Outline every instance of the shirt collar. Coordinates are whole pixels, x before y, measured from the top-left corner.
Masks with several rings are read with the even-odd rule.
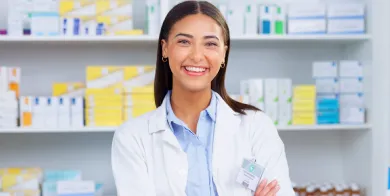
[[[184,125],[182,121],[176,117],[176,116],[173,111],[171,104],[170,97],[171,99],[171,90],[169,90],[168,93],[168,95],[166,99],[167,118],[169,126],[171,126],[171,123],[174,122],[175,124]],[[216,118],[217,104],[217,97],[214,91],[212,91],[212,95],[211,100],[209,105],[205,110],[207,114],[211,119],[211,120],[215,122]],[[171,128],[172,130],[172,127]]]

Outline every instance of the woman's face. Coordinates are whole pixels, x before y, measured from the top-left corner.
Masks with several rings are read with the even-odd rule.
[[[169,35],[168,40],[162,40],[162,46],[163,56],[169,59],[169,65],[173,75],[173,85],[188,91],[199,91],[211,88],[211,82],[218,73],[225,58],[225,53],[227,48],[224,44],[223,33],[219,25],[211,18],[202,14],[198,14],[194,15],[190,15],[177,22],[172,28]]]

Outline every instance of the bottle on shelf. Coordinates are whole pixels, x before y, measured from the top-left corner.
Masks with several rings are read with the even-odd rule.
[[[344,191],[344,189],[342,185],[339,184],[335,186],[335,196],[345,196]]]
[[[320,191],[319,196],[329,196],[329,194],[328,187],[325,185],[324,185],[320,187]]]
[[[351,189],[351,196],[360,196],[362,195],[361,191],[359,187],[356,183],[352,183],[350,187]]]
[[[316,188],[312,185],[311,185],[307,187],[306,190],[306,196],[316,196]]]
[[[346,184],[343,184],[344,194],[344,196],[351,196],[351,191],[350,187]]]

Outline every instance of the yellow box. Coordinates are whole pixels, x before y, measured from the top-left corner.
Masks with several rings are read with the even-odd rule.
[[[0,176],[4,175],[5,174],[10,174],[14,175],[23,174],[36,174],[40,176],[43,175],[43,170],[40,168],[0,168]]]
[[[105,88],[114,86],[119,84],[123,82],[124,80],[124,71],[123,67],[119,66],[88,66],[86,72],[87,88]]]
[[[316,97],[316,87],[313,85],[302,85],[294,87],[293,96],[294,99],[315,99]]]
[[[85,84],[81,82],[65,82],[63,83],[54,83],[52,86],[52,95],[55,96],[83,96],[85,92]]]
[[[135,87],[125,86],[124,88],[124,92],[126,95],[138,93],[136,94],[153,94],[154,92],[154,85],[148,85],[146,86],[139,87]]]
[[[94,121],[88,122],[87,120],[86,126],[93,127],[113,127],[119,126],[124,123],[122,122],[124,121],[115,121],[99,122],[92,122]]]
[[[38,190],[17,190],[11,191],[13,190],[5,191],[5,192],[10,194],[10,196],[41,196],[41,192],[38,188]]]
[[[316,108],[316,101],[314,100],[306,99],[308,100],[300,99],[294,99],[293,102],[293,111],[311,112],[315,112]]]
[[[129,106],[137,105],[150,104],[154,105],[154,94],[152,93],[134,93],[130,94],[126,94],[124,100],[124,105]]]
[[[156,109],[155,105],[154,104],[152,105],[138,105],[131,107],[126,107],[124,113],[124,120],[127,120],[138,117],[148,112],[152,111]]]
[[[87,117],[90,116],[114,116],[118,114],[118,115],[122,115],[123,111],[122,107],[96,107],[92,108],[87,108],[85,109],[85,113]]]
[[[144,86],[153,87],[156,67],[154,66],[150,66],[145,65],[141,66],[127,66],[123,69],[125,69],[125,75],[124,80],[125,78],[124,86],[129,88],[134,87],[142,87]]]
[[[109,102],[105,101],[86,101],[86,108],[99,108],[116,107],[120,107],[124,106],[124,102],[122,101]]]
[[[31,190],[39,190],[40,178],[39,174],[29,173],[23,173],[21,174],[3,174],[1,177],[1,187],[3,191],[20,190],[26,190],[24,189]]]
[[[132,0],[96,0],[96,13],[100,15],[132,15],[133,11],[132,8],[133,10]]]
[[[316,113],[314,112],[293,112],[293,125],[312,125],[316,123]]]
[[[96,10],[97,8],[96,1],[94,0],[60,0],[59,5],[59,10],[60,16],[82,16],[86,15],[93,16],[97,14]]]
[[[124,91],[124,89],[120,86],[122,85],[118,85],[108,88],[87,88],[85,94],[86,97],[93,96],[109,96],[122,95]]]

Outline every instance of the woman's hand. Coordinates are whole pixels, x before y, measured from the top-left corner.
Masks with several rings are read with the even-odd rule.
[[[279,183],[275,180],[268,184],[266,179],[265,179],[263,180],[262,180],[260,184],[259,184],[255,193],[254,196],[276,196],[276,193],[279,191],[280,187],[278,184]]]

